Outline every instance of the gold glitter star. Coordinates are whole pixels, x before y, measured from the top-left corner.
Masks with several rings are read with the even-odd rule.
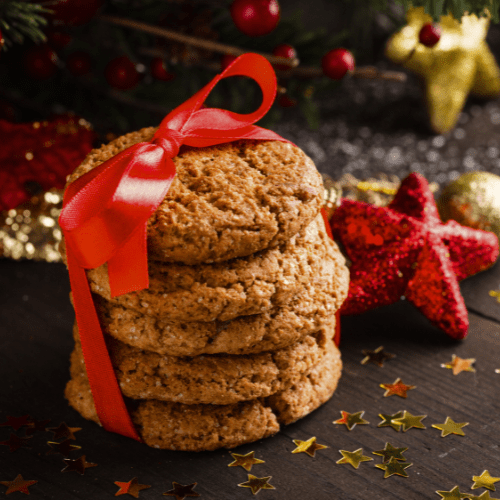
[[[499,500],[496,498],[491,497],[489,491],[486,491],[481,494],[482,495],[476,496],[471,495],[469,496],[465,496],[465,498],[467,498],[471,500]]]
[[[80,428],[68,427],[66,423],[62,422],[57,428],[46,428],[54,434],[53,439],[58,440],[62,438],[68,438],[72,440],[76,440],[74,434],[82,429]]]
[[[254,451],[253,451],[245,455],[242,455],[234,453],[230,453],[234,460],[235,461],[229,464],[228,463],[228,467],[233,467],[240,466],[244,468],[245,470],[250,471],[253,465],[263,463],[265,463],[265,461],[255,458],[254,457]]]
[[[497,302],[499,302],[500,304],[500,290],[490,290],[489,293],[489,295],[496,298]]]
[[[47,442],[47,443],[51,449],[46,454],[55,454],[59,453],[66,457],[70,456],[70,452],[76,450],[81,449],[81,446],[71,444],[69,438],[59,443],[57,442],[50,442],[52,441]]]
[[[497,97],[500,91],[499,69],[485,39],[487,34],[490,21],[487,17],[478,17],[473,14],[466,14],[460,19],[454,19],[451,15],[441,16],[439,25],[441,30],[440,41],[433,47],[428,47],[419,42],[419,32],[424,25],[434,22],[432,18],[422,7],[407,9],[407,25],[397,33],[391,37],[386,47],[386,54],[388,58],[422,77],[425,81],[427,106],[432,129],[442,134],[453,128],[463,107],[469,93],[482,97],[491,98]]]
[[[472,365],[477,360],[473,358],[463,359],[453,354],[452,357],[452,361],[446,364],[441,364],[441,367],[445,368],[452,369],[453,375],[457,375],[463,371],[472,372],[476,372]]]
[[[409,477],[405,470],[407,468],[414,464],[406,462],[401,462],[397,461],[394,457],[390,457],[392,458],[387,462],[382,464],[376,464],[375,467],[381,469],[385,471],[384,478],[389,477],[393,475],[398,475],[404,477]]]
[[[373,451],[372,454],[378,455],[383,457],[383,462],[386,462],[393,458],[396,460],[405,461],[406,459],[402,454],[409,449],[405,447],[399,448],[394,447],[389,443],[387,442],[384,449],[382,450]]]
[[[386,389],[386,392],[384,393],[384,397],[388,397],[394,395],[396,395],[403,398],[407,398],[407,391],[414,389],[417,386],[410,385],[406,385],[402,382],[401,378],[397,378],[393,384],[380,384],[380,387]]]
[[[61,470],[61,472],[66,472],[73,471],[77,472],[82,475],[84,474],[86,468],[89,468],[97,466],[97,464],[88,462],[86,461],[86,457],[87,456],[83,455],[76,460],[70,459],[62,459],[67,464],[66,467]]]
[[[493,483],[500,481],[500,478],[494,477],[491,476],[488,470],[486,470],[479,476],[473,476],[474,483],[470,489],[485,488],[495,492],[496,489]]]
[[[455,486],[452,490],[448,491],[436,491],[441,497],[442,499],[453,500],[460,500],[464,498],[470,498],[470,496],[460,493],[459,488],[458,486]]]
[[[427,417],[427,415],[415,416],[405,410],[402,418],[393,419],[393,422],[397,424],[402,426],[403,433],[412,428],[416,428],[425,429],[426,427],[422,424],[421,420]]]
[[[383,351],[383,346],[380,346],[373,351],[369,350],[363,350],[362,352],[365,357],[361,362],[363,365],[369,362],[376,364],[380,367],[383,367],[384,362],[389,360],[395,357],[395,354],[388,353]]]
[[[470,424],[468,422],[464,423],[457,423],[453,421],[450,417],[447,417],[445,422],[442,424],[432,424],[432,427],[438,429],[442,431],[441,436],[442,438],[450,434],[454,434],[458,435],[463,436],[465,435],[461,428]]]
[[[308,441],[294,440],[293,441],[297,448],[292,451],[291,454],[301,453],[305,453],[314,458],[316,450],[325,449],[329,447],[327,446],[316,443],[316,437],[312,437]]]
[[[363,449],[359,448],[353,452],[351,452],[344,450],[338,450],[344,456],[335,463],[340,464],[348,464],[352,465],[357,470],[361,462],[370,461],[374,459],[363,455]]]
[[[6,422],[0,423],[0,427],[8,426],[12,427],[15,431],[19,430],[21,427],[29,425],[33,420],[30,415],[25,415],[20,417],[16,417],[8,416]]]
[[[0,443],[0,445],[8,446],[11,453],[17,450],[22,447],[30,448],[29,441],[33,437],[20,437],[13,433],[11,433],[9,439]]]
[[[35,480],[24,480],[20,473],[13,481],[0,481],[0,483],[8,488],[5,493],[8,494],[15,492],[21,492],[30,495],[28,488],[39,481]]]
[[[120,496],[126,494],[128,494],[136,498],[139,498],[139,492],[144,489],[147,489],[151,487],[151,485],[144,485],[138,483],[138,479],[139,478],[135,477],[128,482],[123,482],[115,481],[114,484],[120,487],[119,491],[115,493],[115,496]]]
[[[378,425],[377,427],[385,427],[389,426],[393,428],[395,430],[399,432],[400,430],[400,425],[395,424],[392,420],[397,419],[403,417],[403,412],[400,411],[392,415],[380,414],[379,415],[379,416],[382,420]]]
[[[358,424],[362,425],[364,424],[368,424],[370,423],[362,418],[364,411],[357,412],[352,414],[341,410],[342,418],[337,420],[332,423],[337,424],[345,424],[348,430],[352,430]]]
[[[201,495],[193,490],[197,484],[196,482],[189,485],[183,485],[176,482],[172,482],[173,489],[162,494],[165,496],[175,496],[177,500],[183,500],[187,497],[198,497]]]
[[[276,488],[267,482],[273,477],[271,476],[264,477],[262,478],[258,478],[252,474],[248,474],[248,481],[243,483],[238,484],[239,487],[251,488],[252,494],[256,495],[261,489],[274,489]]]
[[[28,423],[27,428],[25,432],[27,436],[31,436],[37,432],[44,432],[48,429],[46,429],[47,424],[52,420],[48,419],[46,420],[42,420],[38,421],[34,420],[32,422]]]

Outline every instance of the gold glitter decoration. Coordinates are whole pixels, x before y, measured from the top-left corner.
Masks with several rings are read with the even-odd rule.
[[[393,457],[391,457],[389,461],[385,463],[381,464],[376,464],[375,467],[381,469],[385,471],[384,478],[387,478],[393,475],[398,475],[404,477],[409,477],[405,470],[407,468],[413,465],[412,463],[404,462],[400,462]]]
[[[423,425],[421,421],[428,416],[426,415],[415,416],[405,410],[403,417],[391,420],[397,425],[401,425],[403,432],[405,432],[410,429],[413,428],[426,429],[425,425]]]
[[[13,481],[0,481],[0,485],[1,484],[7,487],[6,493],[7,495],[15,492],[19,492],[24,493],[29,495],[30,493],[28,488],[38,482],[37,480],[24,480],[20,473]]]
[[[451,369],[453,373],[453,375],[457,375],[463,371],[472,372],[476,372],[472,365],[476,360],[475,358],[471,358],[463,359],[453,354],[452,357],[452,361],[446,364],[441,364],[441,367]]]
[[[393,420],[403,417],[403,412],[400,411],[392,415],[383,414],[379,414],[379,416],[382,420],[378,425],[377,427],[386,427],[390,426],[391,427],[398,432],[399,432],[401,427],[399,424],[395,424]]]
[[[255,495],[262,489],[275,489],[275,487],[268,483],[272,476],[262,477],[264,478],[259,478],[251,474],[248,474],[248,481],[238,484],[239,487],[251,488],[252,494]]]
[[[437,202],[437,206],[441,217],[445,221],[452,219],[465,226],[494,232],[500,239],[500,177],[489,172],[476,171],[465,173],[445,187]]]
[[[344,424],[350,432],[358,424],[362,425],[365,424],[369,424],[369,422],[363,419],[364,411],[357,412],[352,414],[345,411],[341,411],[342,418],[335,421],[332,423],[341,425]]]
[[[471,498],[469,495],[463,494],[460,491],[458,486],[455,486],[452,490],[448,491],[436,491],[441,497],[442,499],[455,500],[460,500],[464,498]]]
[[[116,481],[113,483],[120,488],[118,492],[115,493],[115,496],[119,496],[127,494],[136,498],[139,498],[139,492],[143,490],[151,487],[151,485],[144,485],[139,483],[137,477],[134,477],[131,481],[125,482]]]
[[[245,470],[250,471],[253,465],[258,464],[265,463],[265,461],[255,458],[254,457],[254,450],[244,455],[234,453],[230,453],[234,460],[232,463],[228,464],[228,467],[233,467],[240,466],[244,468]]]
[[[387,361],[395,357],[395,355],[387,352],[383,351],[383,346],[380,346],[373,351],[364,349],[362,352],[365,357],[361,362],[363,365],[369,362],[376,364],[380,367],[383,367],[385,361]]]
[[[397,378],[392,384],[380,384],[380,387],[386,389],[386,392],[384,393],[384,397],[388,397],[394,395],[396,395],[403,398],[407,398],[407,391],[411,390],[416,388],[416,386],[410,385],[406,385],[402,382],[401,378]]]
[[[470,424],[468,422],[462,423],[457,423],[453,421],[450,417],[447,417],[445,422],[442,424],[432,424],[432,427],[437,429],[442,430],[441,437],[445,437],[450,434],[454,434],[462,436],[465,436],[465,434],[462,430],[462,428]]]
[[[63,190],[52,189],[44,193],[35,196],[29,201],[20,205],[14,209],[0,212],[0,257],[5,257],[17,260],[26,259],[51,262],[59,262],[61,258],[57,248],[63,236],[57,221],[62,207]]]
[[[473,479],[474,483],[471,487],[471,489],[484,488],[488,489],[492,491],[496,491],[494,484],[500,480],[500,478],[491,476],[488,470],[486,470],[479,476],[473,476],[472,481]]]
[[[477,496],[469,495],[465,495],[461,498],[467,498],[471,500],[498,500],[497,497],[491,497],[489,491],[486,491],[481,494],[482,495]]]
[[[432,48],[419,43],[419,32],[424,25],[433,22],[432,17],[424,11],[423,7],[407,9],[407,25],[391,37],[386,47],[386,57],[422,77],[425,81],[427,106],[432,130],[442,134],[452,129],[455,125],[469,93],[484,98],[496,98],[500,92],[500,72],[495,60],[485,40],[490,21],[487,17],[478,18],[475,14],[464,15],[459,22],[450,15],[442,16],[440,21],[441,37],[437,44]]]
[[[301,453],[305,453],[314,458],[316,450],[325,449],[329,447],[327,446],[316,443],[316,437],[311,437],[308,441],[294,440],[293,441],[297,448],[292,451],[291,454]]]
[[[382,450],[373,451],[372,454],[384,457],[383,458],[383,462],[386,462],[393,458],[396,460],[405,461],[406,459],[402,454],[409,449],[407,447],[397,448],[393,446],[387,442],[384,449]]]
[[[499,302],[500,304],[500,290],[490,290],[489,293],[489,295],[496,298],[497,302]]]
[[[197,492],[193,491],[197,484],[196,482],[189,485],[183,485],[174,481],[172,484],[174,488],[162,494],[165,496],[175,496],[176,500],[183,500],[187,497],[198,497],[202,496]]]
[[[335,463],[340,464],[348,464],[352,465],[357,470],[361,462],[370,461],[374,459],[363,455],[363,449],[359,448],[353,452],[351,452],[344,450],[338,450],[344,456]]]
[[[325,174],[321,174],[323,179],[324,187],[324,197],[323,195],[324,206],[328,219],[331,217],[336,208],[340,205],[342,196],[342,189],[339,183],[334,181],[329,175]]]

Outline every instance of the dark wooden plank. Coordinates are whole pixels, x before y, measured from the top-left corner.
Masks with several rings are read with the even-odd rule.
[[[402,303],[356,317],[343,318],[342,350],[345,368],[340,385],[332,400],[308,417],[286,428],[275,437],[239,448],[238,453],[253,451],[267,463],[253,467],[252,473],[260,477],[270,475],[276,490],[261,491],[260,498],[296,500],[305,498],[354,500],[375,499],[437,499],[436,489],[450,490],[455,485],[470,493],[471,478],[487,468],[493,476],[500,476],[500,458],[495,437],[500,434],[498,387],[500,376],[494,370],[500,367],[500,325],[472,313],[469,337],[462,342],[455,342],[433,327],[410,304]],[[0,481],[11,480],[20,473],[27,479],[37,479],[38,483],[30,488],[31,498],[110,499],[118,489],[113,483],[138,476],[141,483],[153,485],[139,494],[144,499],[157,498],[171,487],[171,480],[183,483],[198,482],[196,489],[204,498],[221,500],[251,498],[250,490],[236,487],[248,477],[243,469],[226,467],[231,460],[228,450],[195,454],[156,450],[107,432],[82,418],[68,407],[63,397],[63,389],[67,380],[73,315],[68,299],[69,288],[65,270],[62,265],[0,261],[0,423],[9,415],[29,414],[38,419],[50,418],[55,426],[62,421],[83,428],[76,436],[88,460],[100,464],[82,476],[75,473],[62,473],[62,455],[45,455],[51,432],[34,435],[32,448],[10,453],[6,446],[0,446]],[[362,446],[366,455],[384,447],[386,440],[399,447],[408,446],[406,456],[413,466],[408,469],[409,478],[393,477],[383,480],[383,472],[373,467],[380,459],[361,464],[358,471],[347,465],[338,465],[339,449],[354,450]],[[398,433],[390,428],[377,428],[379,413],[393,413],[400,410],[429,415],[424,422],[428,429]],[[382,368],[372,365],[361,365],[362,349],[373,349],[380,345],[397,356]],[[450,360],[452,355],[477,358],[477,373],[462,373],[456,376],[439,365]],[[330,447],[312,458],[302,454],[292,455],[293,439],[307,439],[312,436]],[[332,425],[342,410],[353,412],[364,410],[370,425],[358,426],[350,432],[343,426]],[[398,377],[418,388],[409,392],[406,400],[396,397],[384,398],[379,383],[392,383]],[[466,436],[440,437],[440,432],[430,427],[432,423],[442,423],[448,415],[457,422],[471,422],[464,429]],[[10,429],[0,427],[0,442],[8,438]]]

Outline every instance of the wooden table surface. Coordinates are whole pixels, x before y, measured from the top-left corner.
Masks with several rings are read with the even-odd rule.
[[[498,264],[488,271],[463,281],[462,288],[470,313],[469,336],[462,342],[453,341],[436,329],[410,305],[404,302],[355,317],[344,317],[342,321],[342,349],[344,372],[337,391],[329,402],[309,416],[285,428],[274,437],[235,449],[240,454],[252,451],[266,463],[253,466],[251,473],[259,477],[272,476],[270,483],[277,489],[260,491],[259,498],[295,500],[310,499],[318,500],[439,499],[436,489],[448,491],[457,485],[464,492],[480,495],[484,489],[471,490],[472,477],[488,470],[492,476],[500,477],[500,391],[500,374],[494,371],[500,367],[500,304],[488,292],[500,288],[500,268]],[[0,446],[0,481],[11,481],[20,473],[24,479],[39,481],[28,489],[32,498],[55,499],[111,499],[119,489],[114,483],[138,477],[141,484],[152,485],[138,494],[143,499],[163,498],[162,494],[172,488],[172,481],[184,484],[198,482],[195,490],[205,499],[222,500],[252,498],[251,490],[236,486],[247,480],[247,472],[241,467],[227,468],[232,459],[228,450],[199,453],[175,452],[152,449],[134,441],[105,431],[93,423],[85,420],[67,405],[63,395],[64,386],[69,377],[69,356],[72,346],[73,312],[68,300],[69,286],[64,265],[0,260],[0,423],[11,416],[29,415],[37,420],[50,419],[53,428],[65,421],[69,426],[83,428],[75,436],[82,451],[71,451],[71,459],[85,454],[88,461],[99,464],[80,475],[75,472],[60,472],[64,465],[61,454],[47,454],[51,432],[39,432],[30,440],[31,448],[23,448],[11,453],[6,445]],[[382,460],[370,452],[384,448],[386,441],[397,447],[408,447],[405,455],[412,466],[407,469],[409,477],[392,476],[384,479],[384,472],[374,466]],[[427,428],[397,432],[390,427],[378,428],[379,413],[392,414],[404,409],[415,415],[428,415],[423,421]],[[396,356],[381,368],[373,364],[361,365],[362,349],[373,349],[381,345]],[[440,365],[451,360],[452,354],[465,358],[476,358],[476,373],[463,372],[455,376]],[[393,382],[399,376],[404,383],[416,386],[405,400],[396,396],[384,397],[379,384]],[[359,469],[335,463],[341,458],[339,449],[353,451],[359,448],[375,460],[360,464]],[[328,448],[317,452],[314,458],[303,454],[292,454],[294,439],[306,440],[313,436]],[[358,425],[352,431],[331,422],[341,417],[340,410],[351,412],[363,411],[370,425]],[[444,422],[449,415],[456,422],[468,422],[464,437],[453,435],[444,437],[430,425]],[[12,429],[0,426],[0,442],[8,439]],[[0,484],[0,496],[7,489]],[[500,493],[491,492],[492,499]]]

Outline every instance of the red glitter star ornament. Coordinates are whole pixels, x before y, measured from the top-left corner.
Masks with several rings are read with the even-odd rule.
[[[402,183],[393,200],[387,208],[350,200],[343,200],[341,206],[334,212],[330,221],[334,238],[342,244],[348,257],[352,263],[350,270],[351,279],[348,297],[341,309],[342,314],[355,314],[396,302],[403,296],[416,306],[431,322],[455,339],[465,338],[468,328],[468,315],[457,281],[488,268],[495,262],[499,252],[498,238],[492,233],[463,226],[454,221],[441,222],[432,193],[425,178],[413,172]]]

